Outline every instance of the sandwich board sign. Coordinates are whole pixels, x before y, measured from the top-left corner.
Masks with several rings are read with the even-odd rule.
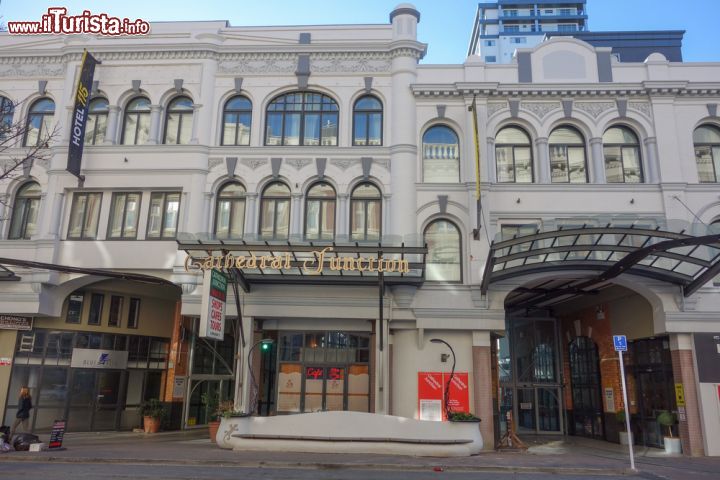
[[[227,286],[227,278],[220,272],[214,269],[205,271],[204,275],[202,304],[199,336],[205,338],[209,338],[222,341],[224,337],[225,309]]]

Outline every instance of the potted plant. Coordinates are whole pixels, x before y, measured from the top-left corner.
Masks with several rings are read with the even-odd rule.
[[[139,410],[140,415],[143,417],[144,433],[157,433],[160,428],[162,420],[166,413],[164,405],[157,399],[151,399],[142,403]]]
[[[664,436],[664,446],[666,453],[673,454],[677,454],[681,453],[681,443],[679,438],[673,436],[672,428],[677,422],[677,415],[668,411],[662,411],[657,417],[658,424],[662,427],[666,427],[667,429],[668,436]]]
[[[628,445],[631,437],[631,433],[626,431],[626,414],[625,410],[620,410],[616,412],[615,418],[618,423],[619,427],[619,437],[621,445]]]
[[[481,419],[472,414],[468,412],[459,412],[451,411],[448,416],[448,420],[452,422],[473,422],[477,423],[481,421]]]

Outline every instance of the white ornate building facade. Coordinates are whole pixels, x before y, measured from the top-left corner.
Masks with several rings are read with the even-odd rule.
[[[2,120],[31,125],[23,141],[0,153],[5,162],[58,128],[44,158],[2,185],[0,264],[10,269],[0,287],[0,314],[34,319],[30,330],[0,330],[0,385],[10,393],[0,399],[7,422],[13,415],[18,387],[29,384],[35,400],[34,429],[44,431],[55,418],[68,418],[70,430],[122,429],[139,423],[136,410],[145,399],[160,398],[172,407],[171,425],[187,428],[208,422],[207,398],[217,393],[263,415],[334,409],[359,410],[417,418],[435,418],[434,397],[423,389],[424,378],[450,370],[445,347],[429,341],[435,337],[452,344],[457,363],[456,408],[477,414],[487,447],[502,436],[510,420],[521,433],[573,434],[618,441],[618,412],[624,410],[612,334],[626,334],[629,341],[630,414],[637,442],[658,447],[664,440],[657,417],[664,409],[677,414],[676,430],[688,455],[718,455],[720,397],[718,392],[720,288],[712,283],[719,259],[712,224],[720,218],[720,118],[720,64],[672,64],[655,55],[643,63],[614,63],[609,51],[561,37],[518,53],[516,64],[488,65],[476,56],[459,65],[419,64],[427,47],[415,37],[420,14],[408,4],[392,11],[389,24],[298,27],[232,27],[223,22],[156,23],[146,38],[36,37],[0,35],[0,96],[8,100]],[[372,249],[417,247],[428,247],[411,282],[391,277],[379,301],[377,277],[313,279],[249,272],[238,302],[229,290],[225,341],[207,341],[198,336],[203,276],[185,269],[186,250],[283,251],[329,246]],[[84,183],[65,171],[74,86],[83,48],[98,59],[82,168]],[[111,352],[114,365],[87,367],[87,351]],[[251,370],[245,361],[250,345],[264,337],[274,339],[271,350],[254,353]],[[477,202],[473,115],[477,115],[481,202]],[[139,283],[133,273],[154,277],[155,284]]]

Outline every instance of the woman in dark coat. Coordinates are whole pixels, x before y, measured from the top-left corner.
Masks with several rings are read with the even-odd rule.
[[[14,423],[11,430],[10,437],[12,438],[18,426],[22,423],[22,427],[25,432],[28,430],[28,421],[30,414],[30,409],[33,408],[28,386],[23,386],[20,391],[20,396],[18,402],[18,409]]]

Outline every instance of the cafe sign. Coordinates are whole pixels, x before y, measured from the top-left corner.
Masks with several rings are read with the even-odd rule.
[[[209,271],[234,268],[241,270],[255,269],[263,271],[272,270],[280,271],[298,267],[306,274],[321,274],[326,270],[344,272],[354,271],[363,272],[392,273],[409,273],[409,260],[403,259],[368,257],[336,256],[332,255],[333,247],[328,247],[311,252],[311,256],[299,261],[293,261],[292,254],[286,253],[279,255],[256,255],[252,252],[249,256],[242,255],[236,256],[229,253],[225,255],[200,257],[196,258],[188,254],[185,260],[185,271],[196,270]]]
[[[224,336],[225,307],[227,291],[227,278],[217,270],[206,270],[203,285],[203,295],[202,299],[203,303],[201,316],[199,337],[208,338],[222,341]]]
[[[33,318],[31,317],[20,316],[10,315],[0,315],[0,329],[19,330],[28,331],[32,329]]]

